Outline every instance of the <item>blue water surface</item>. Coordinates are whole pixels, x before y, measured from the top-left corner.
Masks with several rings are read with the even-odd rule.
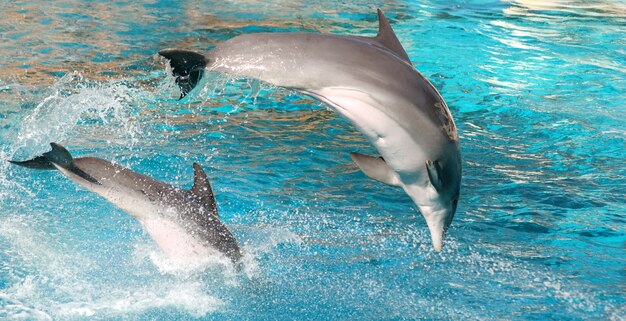
[[[28,1],[0,2],[0,320],[144,320],[201,319],[258,320],[281,319],[608,320],[626,320],[626,4],[622,1],[433,1],[345,2],[323,1],[151,1],[141,2],[61,0],[44,4]],[[377,153],[352,125],[318,102],[300,94],[254,81],[210,73],[191,95],[178,102],[178,92],[162,61],[153,56],[163,48],[181,48],[203,52],[239,34],[258,32],[309,32],[374,35],[377,29],[375,8],[383,8],[416,68],[435,85],[449,105],[459,131],[464,169],[461,200],[442,253],[433,252],[425,222],[405,192],[368,179],[351,161],[348,152]],[[244,269],[238,273],[215,257],[191,266],[167,260],[134,218],[54,171],[35,171],[9,165],[8,159],[25,159],[48,150],[48,142],[61,142],[76,156],[93,156],[110,160],[166,182],[189,188],[193,179],[193,161],[205,167],[216,193],[221,218],[244,247]]]

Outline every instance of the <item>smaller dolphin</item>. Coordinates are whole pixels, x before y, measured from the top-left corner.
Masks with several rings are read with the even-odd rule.
[[[215,199],[209,182],[204,171],[198,164],[194,163],[194,185],[189,191],[162,182],[99,158],[85,157],[74,159],[64,147],[55,143],[51,143],[52,150],[30,160],[9,162],[25,167],[39,169],[57,169],[73,181],[103,197],[138,220],[146,231],[168,257],[187,260],[205,257],[217,251],[229,258],[234,263],[238,263],[242,256],[237,240],[228,229],[219,219]]]

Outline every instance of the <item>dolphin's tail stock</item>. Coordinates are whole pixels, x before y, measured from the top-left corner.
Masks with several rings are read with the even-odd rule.
[[[172,73],[176,78],[176,83],[180,87],[181,91],[180,99],[186,96],[197,84],[202,78],[207,62],[206,57],[198,53],[188,51],[173,49],[166,49],[157,53],[168,60],[172,69]]]
[[[73,158],[67,149],[60,145],[55,143],[50,143],[52,150],[32,159],[24,161],[17,161],[9,160],[10,163],[28,168],[49,170],[61,168],[65,169],[75,174],[92,183],[100,185],[100,183],[94,178],[76,166],[73,161]]]

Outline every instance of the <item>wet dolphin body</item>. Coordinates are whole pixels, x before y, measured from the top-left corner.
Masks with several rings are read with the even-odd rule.
[[[184,95],[195,86],[205,69],[214,70],[236,76],[254,78],[279,86],[295,89],[320,100],[352,122],[374,145],[383,158],[351,153],[352,158],[361,170],[372,179],[403,188],[418,207],[427,222],[435,250],[441,250],[445,231],[449,226],[456,210],[460,190],[461,174],[461,162],[457,130],[447,105],[432,84],[414,68],[383,13],[378,10],[379,31],[376,37],[369,37],[305,33],[258,33],[241,35],[222,43],[205,55],[174,49],[164,50],[158,53],[169,60],[172,71]]]
[[[213,192],[205,173],[199,165],[194,163],[194,185],[189,191],[159,181],[102,159],[90,157],[73,158],[65,148],[52,142],[52,150],[33,159],[21,162],[10,161],[15,164],[26,167],[40,169],[58,169],[68,178],[103,197],[136,218],[168,257],[185,260],[205,257],[219,251],[235,263],[242,257],[237,240],[219,219]]]

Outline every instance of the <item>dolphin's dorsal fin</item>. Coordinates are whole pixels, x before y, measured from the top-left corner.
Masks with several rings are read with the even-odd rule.
[[[441,167],[439,161],[426,161],[427,170],[430,182],[437,191],[441,191],[441,189],[443,185],[441,171]]]
[[[202,202],[213,215],[218,216],[217,208],[213,192],[206,174],[199,164],[195,163],[193,164],[194,172],[194,182],[193,186],[190,191]]]
[[[396,186],[400,186],[400,181],[397,175],[394,171],[390,169],[382,157],[374,157],[353,152],[349,154],[353,160],[365,175],[375,180],[389,185]]]
[[[394,53],[402,59],[411,64],[411,62],[406,52],[403,47],[399,41],[387,19],[381,9],[377,9],[378,18],[379,22],[379,30],[377,36],[373,39]]]

